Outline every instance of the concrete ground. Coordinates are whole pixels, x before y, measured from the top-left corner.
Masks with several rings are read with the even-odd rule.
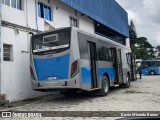
[[[16,110],[17,111],[160,111],[160,89],[159,91],[160,85],[160,76],[142,76],[142,79],[138,79],[137,81],[131,82],[131,84],[130,88],[112,88],[109,93],[107,97],[101,97],[97,95],[95,95],[91,93],[80,93],[76,96],[68,97],[64,97],[64,96],[57,93],[53,94],[54,95],[46,96],[26,101],[16,102],[18,103],[11,103],[12,107],[8,108],[4,108],[0,110],[3,111],[8,111],[6,110],[12,111]],[[82,120],[95,119],[108,119],[110,120],[111,118],[88,118],[82,117],[84,118],[78,118],[78,119]],[[63,118],[57,117],[59,118],[46,118],[51,120],[58,119],[58,120],[65,119],[72,120],[77,118]],[[45,118],[40,118],[43,119],[47,119]]]

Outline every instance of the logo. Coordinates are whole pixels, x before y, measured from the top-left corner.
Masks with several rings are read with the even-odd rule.
[[[8,118],[12,117],[11,114],[11,112],[2,112],[2,118]]]

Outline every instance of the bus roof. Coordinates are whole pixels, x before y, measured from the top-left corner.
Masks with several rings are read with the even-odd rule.
[[[64,27],[62,28],[58,28],[51,30],[40,32],[33,35],[32,37],[33,39],[33,36],[42,35],[46,34],[47,33],[51,33],[55,31],[66,30],[67,29],[71,29],[72,31],[72,29],[85,34],[96,38],[100,38],[102,41],[106,41],[106,40],[111,43],[115,45],[119,46],[123,48],[131,50],[130,49],[129,47],[124,45],[112,40],[109,38],[93,33],[90,33],[86,31],[79,29],[81,28],[71,27]]]
[[[38,32],[32,36],[42,35],[46,33],[52,32],[60,30],[71,29],[71,27],[61,27],[63,28],[58,28],[45,31],[42,31]]]

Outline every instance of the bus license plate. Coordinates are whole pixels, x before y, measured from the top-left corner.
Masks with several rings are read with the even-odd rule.
[[[48,77],[48,80],[56,80],[56,77]]]

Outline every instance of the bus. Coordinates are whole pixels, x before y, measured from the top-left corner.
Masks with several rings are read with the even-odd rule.
[[[141,68],[142,74],[147,75],[156,75],[160,74],[160,60],[142,60],[141,64]]]
[[[57,29],[52,31],[48,31],[36,34],[31,37],[30,65],[30,69],[32,85],[33,90],[40,91],[60,90],[60,93],[66,94],[79,91],[91,91],[98,90],[101,96],[105,96],[109,93],[109,88],[113,86],[116,87],[122,85],[126,87],[130,87],[131,73],[131,62],[132,64],[131,55],[131,49],[126,46],[104,37],[95,34],[91,34],[83,31],[77,28],[72,27],[70,28],[65,28]]]

